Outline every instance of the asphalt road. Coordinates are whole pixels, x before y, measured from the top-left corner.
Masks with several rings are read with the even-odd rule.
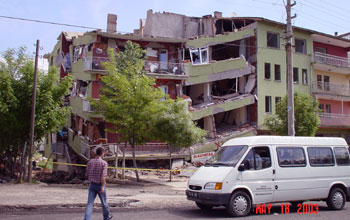
[[[203,211],[191,206],[190,208],[178,208],[162,210],[152,210],[130,209],[118,209],[112,210],[113,216],[114,214],[113,220],[120,219],[125,219],[129,220],[138,219],[147,220],[164,219],[168,220],[187,219],[230,219],[231,217],[227,215],[223,208],[216,208],[210,211]],[[336,220],[349,219],[350,213],[350,203],[347,203],[343,210],[339,211],[330,211],[327,207],[325,203],[316,203],[320,205],[318,214],[298,214],[296,209],[291,209],[289,214],[281,214],[281,210],[280,205],[273,205],[270,214],[255,214],[253,213],[247,217],[243,218],[234,218],[237,219],[243,219],[247,220],[254,219],[258,220],[271,219],[286,219],[309,220],[314,219],[321,220],[338,219]],[[0,213],[0,219],[13,220],[44,220],[48,219],[53,220],[81,220],[84,216],[84,208],[79,209],[66,209],[26,211],[12,211],[5,213]],[[102,214],[100,209],[94,210],[93,219],[102,219]]]

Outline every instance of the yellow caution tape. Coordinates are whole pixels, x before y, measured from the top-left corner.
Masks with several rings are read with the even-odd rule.
[[[138,168],[131,168],[113,167],[107,167],[110,169],[130,170],[150,171],[156,171],[167,172],[184,171],[194,172],[196,170],[192,169],[179,169],[175,170],[165,169],[156,169]],[[88,165],[82,164],[73,164],[71,163],[55,162],[48,161],[44,163],[47,163],[59,165],[76,166],[81,167],[85,167]],[[41,164],[40,162],[39,164]]]

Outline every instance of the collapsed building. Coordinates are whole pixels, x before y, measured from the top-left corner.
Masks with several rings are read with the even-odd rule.
[[[276,100],[285,93],[285,76],[284,71],[285,61],[275,65],[275,81],[267,78],[266,63],[271,63],[265,52],[272,51],[274,57],[282,57],[283,50],[277,51],[280,47],[279,35],[275,34],[283,31],[283,24],[260,18],[224,18],[220,12],[201,17],[192,17],[166,12],[160,13],[149,10],[146,19],[140,19],[140,27],[130,34],[122,34],[117,31],[117,15],[108,15],[107,32],[99,30],[82,33],[62,32],[53,51],[49,56],[50,64],[58,66],[62,78],[70,71],[75,79],[67,102],[72,108],[72,114],[65,132],[65,138],[59,137],[62,133],[51,138],[53,143],[58,146],[59,139],[63,140],[61,146],[68,147],[85,159],[89,159],[91,148],[99,144],[104,144],[113,146],[117,143],[119,138],[118,134],[106,132],[112,125],[104,121],[102,115],[96,114],[88,101],[88,97],[99,99],[99,90],[103,85],[100,77],[108,73],[102,68],[101,63],[108,60],[107,48],[113,48],[116,53],[124,50],[125,43],[129,40],[139,44],[146,52],[145,69],[149,77],[154,77],[158,86],[173,99],[182,98],[188,102],[188,109],[197,125],[207,131],[207,142],[193,146],[193,153],[205,152],[214,150],[229,138],[243,136],[254,135],[260,130],[264,130],[263,121],[266,113],[273,113],[271,94],[259,85],[268,83],[267,87],[274,85],[263,80],[273,81],[281,91],[276,96]],[[166,148],[165,143],[151,143],[142,146],[138,146],[136,150],[150,152]],[[299,65],[311,73],[309,57]],[[296,30],[296,34],[307,38],[308,30]],[[188,159],[188,153],[178,157]],[[307,91],[307,84],[300,88]],[[306,77],[311,82],[309,73]],[[260,57],[262,62],[257,62]]]

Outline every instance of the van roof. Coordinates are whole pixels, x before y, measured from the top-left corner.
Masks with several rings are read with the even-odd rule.
[[[347,146],[347,145],[346,141],[342,138],[332,137],[301,137],[281,136],[250,136],[252,137],[248,137],[234,138],[225,142],[223,146],[242,145],[267,145],[271,144],[284,145],[291,145],[314,146]]]

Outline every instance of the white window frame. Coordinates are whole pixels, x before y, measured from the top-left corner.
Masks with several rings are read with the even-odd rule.
[[[203,48],[190,49],[190,53],[191,61],[193,65],[198,65],[205,64],[209,63],[209,51],[208,47],[201,47]],[[199,58],[200,62],[198,63],[194,63],[193,61],[193,57],[192,53],[195,53],[196,52],[199,54]],[[203,62],[202,52],[206,52],[207,56],[207,58],[205,62]]]

